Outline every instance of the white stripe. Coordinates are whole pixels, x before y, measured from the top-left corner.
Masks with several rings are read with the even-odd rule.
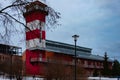
[[[41,43],[39,38],[37,38],[30,40],[26,41],[26,48],[28,49],[34,47],[45,47],[43,48],[47,47],[45,45],[45,40],[41,40]]]
[[[46,43],[45,40],[42,40],[41,45],[41,47],[45,48],[46,47]]]
[[[45,23],[43,22],[41,22],[41,25],[42,31],[45,31]]]
[[[37,20],[27,23],[27,27],[31,30],[40,29],[41,26],[41,30],[45,30],[45,22],[41,22],[40,20]],[[26,32],[28,31],[30,30],[26,30]]]
[[[26,48],[28,49],[34,47],[40,46],[39,39],[37,38],[35,39],[34,39],[26,41]]]

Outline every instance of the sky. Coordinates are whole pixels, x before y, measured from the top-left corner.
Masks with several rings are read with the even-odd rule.
[[[47,39],[61,42],[66,43],[73,44],[74,46],[74,41],[72,37],[72,35],[76,34],[80,36],[79,37],[77,41],[77,45],[80,46],[90,48],[92,49],[92,54],[104,56],[104,53],[107,52],[108,56],[108,57],[118,59],[120,58],[120,0],[72,0],[47,0],[47,2],[46,3],[57,11],[61,13],[61,18],[58,22],[62,25],[60,26],[55,27],[57,28],[51,30],[47,30]]]
[[[47,4],[51,7],[56,11],[61,13],[61,17],[59,20],[59,24],[62,24],[54,29],[47,29],[46,32],[46,38],[49,40],[51,40],[65,43],[72,44],[74,45],[74,41],[72,37],[75,34],[79,35],[79,37],[77,41],[77,45],[80,46],[90,48],[92,49],[92,54],[104,56],[104,53],[107,52],[108,56],[111,58],[119,59],[120,57],[120,0],[46,0],[46,4]],[[9,0],[6,4],[7,0],[1,0],[0,3],[5,4],[5,5],[9,4]],[[14,36],[13,39],[16,40],[16,38],[20,39],[17,37]],[[23,46],[23,51],[25,48],[25,46]],[[16,42],[18,41],[14,41]],[[20,45],[21,43],[18,45]]]

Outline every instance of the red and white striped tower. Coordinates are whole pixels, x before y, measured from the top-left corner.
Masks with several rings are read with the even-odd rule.
[[[45,4],[38,1],[36,1],[26,6],[26,13],[24,13],[24,16],[26,20],[26,24],[28,28],[26,28],[26,48],[29,49],[35,47],[40,47],[45,48],[45,41],[46,37],[45,26],[45,18],[47,14],[47,9],[46,11],[47,5],[45,5]]]
[[[45,19],[48,14],[47,9],[47,5],[46,5],[43,3],[39,1],[36,1],[32,2],[24,8],[26,8],[26,12],[25,10],[24,16],[26,21],[26,27],[27,25],[26,32],[26,74],[33,75],[41,75],[39,74],[43,75],[43,71],[44,73],[43,68],[44,68],[42,64],[40,64],[39,62],[43,60],[44,58],[45,60],[45,51],[43,50],[41,50],[41,48],[45,48],[46,47],[45,44],[46,44],[45,42],[46,38],[45,25]],[[36,65],[38,66],[34,66],[34,64],[38,64],[39,63],[39,65],[40,66]]]

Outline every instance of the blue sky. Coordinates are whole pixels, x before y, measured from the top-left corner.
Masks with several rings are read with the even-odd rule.
[[[47,0],[47,4],[56,10],[61,13],[61,17],[60,22],[61,26],[59,26],[55,29],[49,30],[47,30],[47,39],[58,41],[71,44],[74,44],[73,40],[71,36],[75,34],[77,34],[80,36],[77,43],[80,46],[91,48],[92,48],[92,54],[101,55],[103,56],[105,52],[107,52],[109,57],[112,57],[113,59],[114,55],[116,59],[120,58],[120,0],[73,0]]]

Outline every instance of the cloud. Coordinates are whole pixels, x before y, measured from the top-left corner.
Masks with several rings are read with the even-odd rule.
[[[47,4],[53,8],[61,13],[61,17],[60,22],[62,25],[56,28],[53,32],[49,30],[47,30],[47,39],[53,40],[54,41],[58,41],[71,44],[74,44],[73,40],[71,36],[74,34],[78,34],[80,36],[77,43],[80,46],[88,47],[93,49],[93,52],[91,53],[95,54],[104,55],[104,52],[107,51],[109,55],[114,56],[114,55],[119,56],[120,48],[120,34],[119,36],[120,32],[120,9],[119,4],[120,6],[120,0],[73,0],[75,1],[69,0],[47,0]],[[3,2],[5,5],[6,3],[2,0],[0,2]]]
[[[47,33],[52,35],[48,35],[50,39],[71,44],[72,42],[71,36],[74,34],[79,34],[80,36],[79,40],[78,41],[78,45],[92,48],[94,54],[104,55],[104,52],[107,51],[112,55],[115,51],[115,55],[119,55],[119,50],[120,50],[118,45],[116,45],[115,46],[116,42],[120,41],[120,35],[119,37],[120,32],[119,31],[120,29],[119,24],[120,26],[120,21],[119,16],[120,18],[120,9],[119,4],[120,6],[120,0],[76,0],[72,1],[68,0],[61,0],[57,1],[55,0],[51,0],[50,2],[53,7],[54,8],[61,12],[61,22],[62,26],[54,31],[55,32],[49,32]],[[111,44],[112,42],[113,44]],[[113,47],[114,44],[114,48]]]

